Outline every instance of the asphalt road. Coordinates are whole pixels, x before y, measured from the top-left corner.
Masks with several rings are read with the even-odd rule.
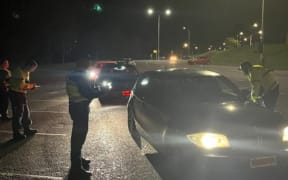
[[[26,179],[67,179],[70,163],[69,159],[70,145],[71,121],[68,112],[68,101],[66,96],[64,83],[66,70],[54,70],[41,68],[31,78],[42,86],[29,94],[29,101],[33,123],[32,127],[38,129],[39,133],[29,139],[15,143],[11,141],[11,122],[0,123],[0,180],[13,179],[19,180]],[[173,166],[173,161],[168,157],[164,157],[160,155],[150,146],[146,142],[144,149],[140,150],[133,141],[128,132],[127,125],[127,114],[125,105],[119,105],[115,104],[102,106],[96,98],[91,104],[89,131],[88,136],[83,151],[84,156],[92,160],[91,165],[91,170],[93,174],[92,179],[141,179],[149,180],[166,179],[215,179],[214,175],[206,172],[201,178],[195,178],[189,165],[185,164],[180,167]],[[189,67],[214,70],[222,73],[230,78],[237,84],[242,87],[248,87],[248,83],[245,77],[234,67],[208,66],[192,66],[181,63],[172,67]],[[281,92],[277,109],[282,112],[285,117],[288,117],[286,110],[288,106],[288,85],[286,85],[288,72],[284,71],[277,71],[276,74],[281,84],[280,88]],[[161,67],[168,67],[168,65],[161,62],[155,64],[137,63],[137,66],[140,71],[144,71]],[[273,179],[280,175],[275,172],[270,172],[264,177]],[[219,177],[219,179],[235,179],[235,177]],[[243,173],[239,179],[249,179]],[[258,179],[258,177],[253,176],[253,179]]]

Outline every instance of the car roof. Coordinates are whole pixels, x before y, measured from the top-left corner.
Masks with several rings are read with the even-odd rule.
[[[116,64],[118,62],[114,61],[106,61],[102,60],[104,61],[96,61],[95,64]]]
[[[168,69],[160,69],[153,71],[145,71],[147,72],[143,73],[144,77],[145,75],[162,78],[169,78],[173,77],[177,78],[184,77],[213,77],[222,76],[222,75],[216,72],[207,70],[198,70],[186,68],[172,68]]]

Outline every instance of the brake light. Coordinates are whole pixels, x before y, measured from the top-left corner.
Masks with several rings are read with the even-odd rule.
[[[122,91],[122,96],[125,96],[126,97],[131,95],[131,91],[129,90],[125,91]]]

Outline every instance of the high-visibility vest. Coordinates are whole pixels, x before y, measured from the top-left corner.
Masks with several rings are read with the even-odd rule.
[[[10,86],[10,90],[17,92],[26,94],[27,92],[27,87],[28,87],[30,83],[29,84],[30,79],[30,75],[29,71],[25,71],[19,67],[12,72],[12,74],[11,78],[9,82]]]
[[[85,101],[89,101],[89,99],[85,97],[80,93],[79,86],[75,80],[70,76],[72,75],[68,75],[66,78],[66,92],[68,96],[69,100],[69,102],[76,103]]]
[[[269,70],[265,68],[261,65],[253,65],[251,70],[248,74],[248,78],[250,82],[251,86],[251,100],[255,102],[263,96],[265,96],[266,93],[272,90],[277,86],[278,86],[278,83],[275,78],[271,72],[273,70]]]
[[[72,103],[76,103],[86,101],[90,101],[94,98],[100,97],[99,96],[103,93],[98,90],[100,89],[96,89],[91,86],[91,83],[88,77],[87,71],[83,70],[76,70],[72,72],[66,77],[66,90],[67,94],[69,97],[69,102]]]

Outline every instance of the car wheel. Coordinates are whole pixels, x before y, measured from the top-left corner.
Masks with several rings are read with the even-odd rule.
[[[132,109],[130,108],[128,108],[128,128],[131,135],[133,139],[139,148],[141,149],[141,136],[137,130],[136,127],[135,119],[135,115]]]

